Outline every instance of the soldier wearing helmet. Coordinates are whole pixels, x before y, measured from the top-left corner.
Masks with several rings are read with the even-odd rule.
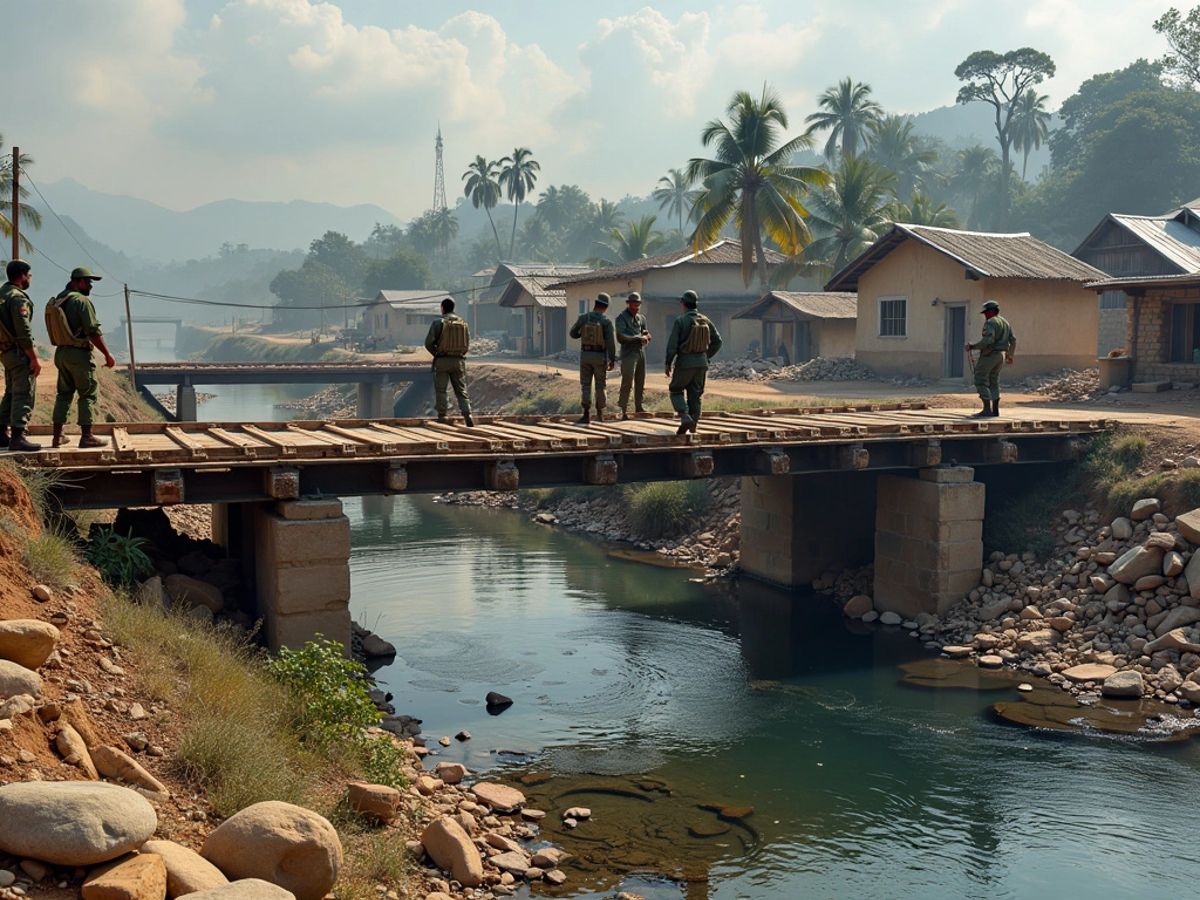
[[[993,300],[987,300],[980,311],[985,318],[980,341],[964,345],[967,351],[978,350],[981,354],[974,368],[974,383],[982,402],[982,408],[974,417],[999,417],[999,402],[1000,398],[999,379],[1000,368],[1006,363],[1012,364],[1017,342],[1011,326],[1000,314],[999,304]]]

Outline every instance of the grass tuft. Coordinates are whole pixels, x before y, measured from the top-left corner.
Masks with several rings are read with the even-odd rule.
[[[627,516],[633,528],[645,538],[654,539],[676,535],[684,531],[706,509],[709,498],[706,483],[702,481],[656,482],[626,488]]]
[[[74,544],[68,538],[57,532],[48,529],[36,536],[23,536],[23,560],[34,581],[60,590],[77,580],[78,560]]]

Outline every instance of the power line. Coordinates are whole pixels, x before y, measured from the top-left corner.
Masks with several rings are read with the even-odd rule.
[[[116,280],[121,280],[114,277],[90,252],[68,227],[50,203],[43,195],[34,179],[22,168],[23,173],[26,179],[33,187],[38,196],[63,229],[98,268]]]

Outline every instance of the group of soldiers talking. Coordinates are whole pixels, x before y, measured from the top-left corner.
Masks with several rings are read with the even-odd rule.
[[[64,289],[46,304],[45,323],[51,344],[55,347],[54,362],[57,373],[56,397],[52,413],[52,446],[57,448],[66,444],[64,429],[73,400],[78,396],[78,421],[81,429],[80,448],[103,447],[108,442],[92,433],[98,394],[94,350],[100,351],[108,368],[115,366],[115,359],[107,348],[90,295],[93,284],[102,278],[86,268],[80,267],[73,270]],[[42,445],[30,441],[26,434],[36,401],[36,380],[42,369],[32,333],[33,303],[28,292],[32,283],[32,266],[24,260],[16,259],[6,263],[6,283],[0,288],[0,357],[4,371],[4,391],[0,406],[0,439],[11,451],[32,452],[42,449]]]

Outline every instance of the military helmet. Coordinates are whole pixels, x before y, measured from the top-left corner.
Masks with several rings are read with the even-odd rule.
[[[608,307],[610,303],[610,296],[606,293],[602,292],[597,295],[595,302],[595,305],[599,306]]]
[[[70,280],[82,279],[86,278],[95,281],[102,280],[102,276],[96,275],[88,267],[77,267],[71,271]]]
[[[980,311],[982,313],[991,311],[998,312],[1000,311],[1000,306],[995,300],[989,300],[985,302]]]
[[[698,294],[693,290],[686,290],[681,297],[681,301],[685,302],[689,301],[693,302],[698,302]]]
[[[641,297],[639,293],[635,291],[629,293],[626,299],[628,303],[641,303]]]

